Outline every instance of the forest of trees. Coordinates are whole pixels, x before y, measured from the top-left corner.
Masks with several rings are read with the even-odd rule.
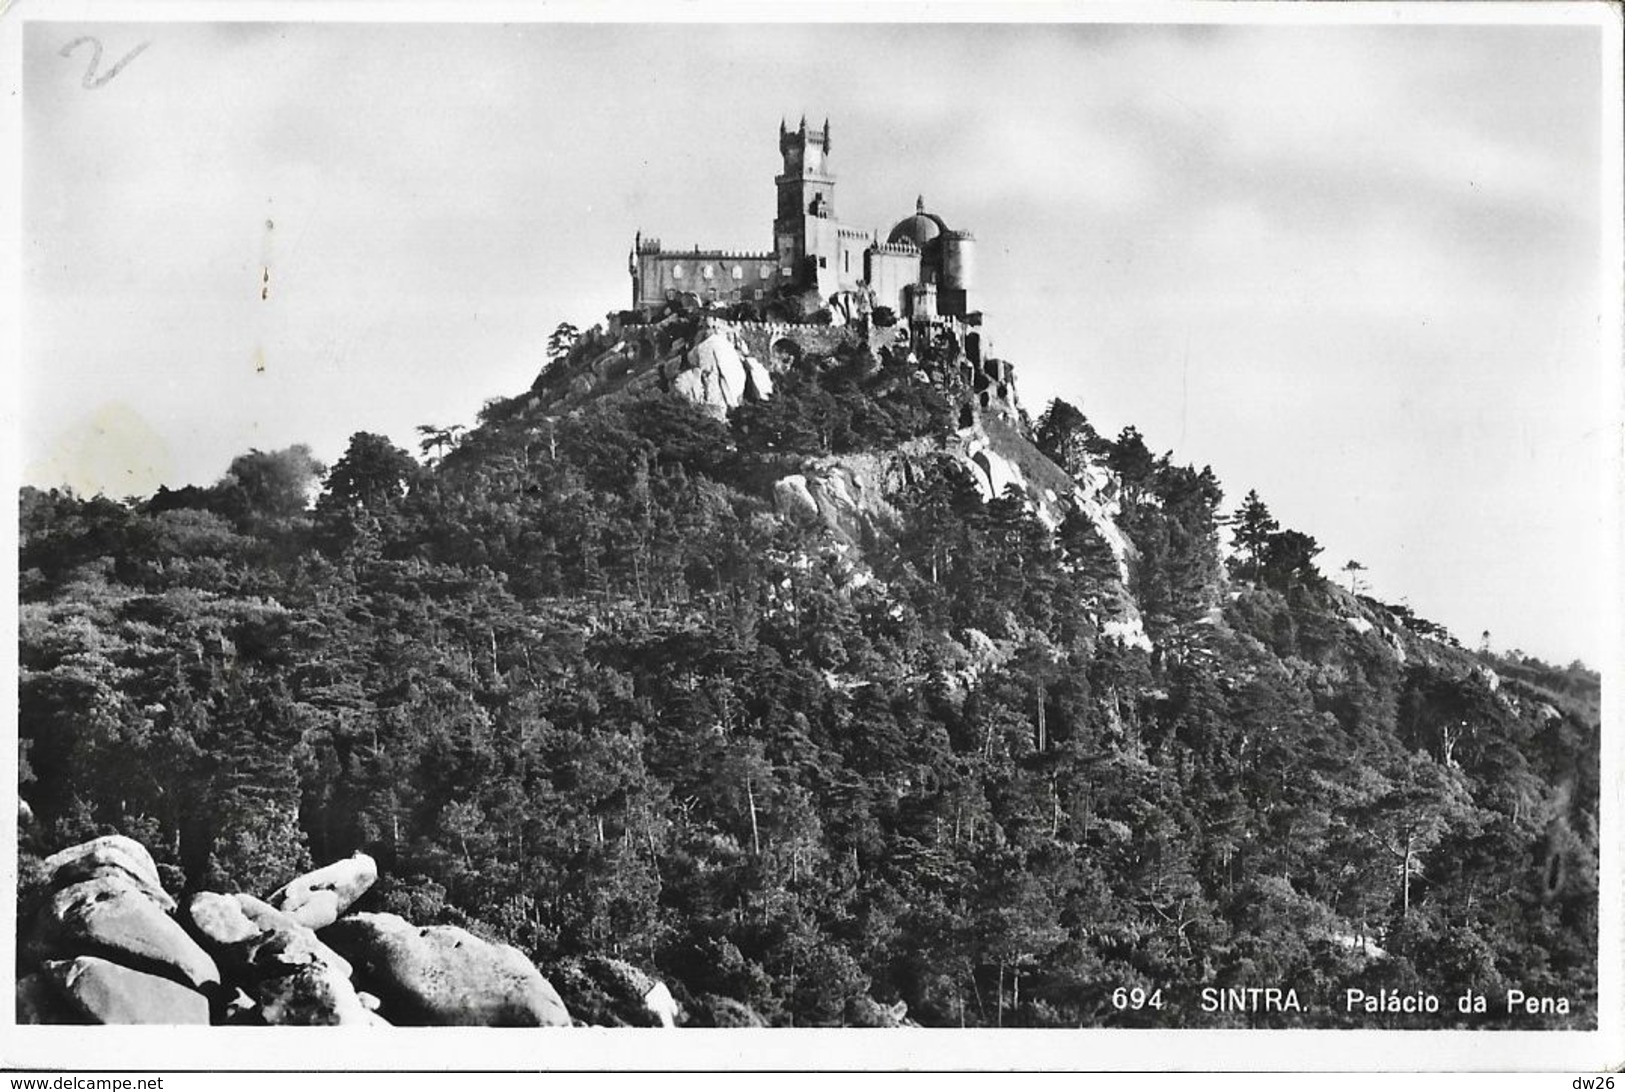
[[[858,1022],[863,1000],[902,1001],[925,1026],[1440,1026],[1457,1018],[1345,1014],[1348,987],[1490,996],[1480,1027],[1596,1026],[1599,680],[1591,672],[1464,650],[1410,611],[1352,594],[1318,571],[1313,537],[1280,528],[1256,493],[1230,507],[1215,476],[1154,455],[1135,430],[1102,439],[1076,409],[1056,402],[1030,430],[1037,447],[1066,470],[1097,459],[1115,475],[1133,559],[1127,584],[1155,650],[1104,638],[1101,624],[1123,589],[1114,555],[1081,511],[1051,531],[1017,490],[985,502],[960,464],[942,455],[891,498],[898,525],[859,544],[864,580],[818,525],[776,513],[771,483],[807,462],[951,430],[947,403],[874,361],[814,361],[723,421],[676,397],[647,392],[555,418],[532,396],[490,403],[476,429],[424,428],[423,462],[381,436],[359,432],[330,469],[303,447],[241,455],[217,483],[120,500],[24,488],[21,501],[20,660],[24,892],[31,860],[97,833],[124,832],[150,847],[175,889],[268,890],[307,866],[365,849],[383,876],[362,907],[454,924],[517,945],[542,966],[589,953],[615,954],[663,975],[681,999],[715,995],[745,1004],[774,1026]],[[1200,987],[1294,986],[1306,1013],[1204,1013]],[[1506,988],[1570,998],[1570,1016],[1505,1016]],[[1116,988],[1162,989],[1159,1009],[1114,1006]]]

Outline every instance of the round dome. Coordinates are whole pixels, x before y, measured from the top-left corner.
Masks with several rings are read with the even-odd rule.
[[[923,197],[917,201],[915,214],[897,223],[889,234],[888,243],[908,242],[923,250],[931,242],[950,229],[940,217],[924,212]]]

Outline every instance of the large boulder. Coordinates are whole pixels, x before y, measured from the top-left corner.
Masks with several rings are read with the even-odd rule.
[[[351,964],[317,937],[313,930],[251,895],[199,892],[188,902],[188,914],[197,933],[251,1002],[253,1022],[276,1025],[366,1025],[378,1022],[350,984]]]
[[[252,992],[258,1003],[258,1013],[265,1023],[272,1025],[323,1026],[367,1026],[379,1023],[378,1016],[364,1005],[350,981],[323,964],[310,964],[283,975],[267,978],[255,983]]]
[[[797,520],[816,521],[820,514],[819,505],[810,492],[808,480],[804,474],[793,474],[774,483],[774,508],[782,515]]]
[[[353,967],[342,955],[320,939],[312,929],[254,896],[239,892],[233,896],[244,916],[261,931],[251,942],[253,949],[251,961],[258,962],[273,958],[288,966],[298,966],[315,961],[328,966],[347,979],[353,974]]]
[[[665,982],[655,979],[652,985],[642,998],[642,1006],[652,1019],[652,1026],[668,1028],[674,1028],[686,1017],[685,1011],[672,994]]]
[[[324,939],[355,965],[357,986],[380,997],[382,1016],[395,1025],[466,1025],[518,1027],[571,1026],[571,1016],[556,991],[522,953],[510,946],[487,942],[456,926],[416,927],[394,914],[362,913],[346,916],[324,931]]]
[[[210,1003],[203,994],[166,978],[140,971],[97,957],[81,956],[70,960],[46,961],[39,972],[88,1022],[102,1024],[206,1025],[210,1023]]]
[[[376,882],[378,874],[376,862],[367,854],[357,853],[350,858],[333,863],[294,879],[270,896],[269,903],[310,928],[321,929],[331,924]]]
[[[103,956],[132,968],[169,978],[201,990],[218,986],[221,980],[215,962],[147,892],[140,882],[115,869],[57,890],[36,918],[30,954],[36,957],[71,957],[83,954]]]
[[[187,914],[202,942],[222,963],[226,961],[233,948],[258,935],[262,930],[248,918],[234,897],[205,891],[193,895],[187,905]]]
[[[109,835],[70,847],[46,858],[43,864],[50,874],[52,887],[57,888],[118,873],[134,881],[135,885],[166,911],[174,911],[176,903],[163,887],[156,864],[147,849],[133,839],[120,835]]]
[[[699,341],[686,356],[686,367],[671,377],[671,390],[697,403],[718,417],[725,416],[728,410],[746,401],[772,397],[772,375],[759,363],[742,352],[725,330],[716,329],[702,334]]]

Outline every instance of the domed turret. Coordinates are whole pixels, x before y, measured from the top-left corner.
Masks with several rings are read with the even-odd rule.
[[[940,217],[925,212],[922,196],[917,201],[915,214],[897,223],[888,236],[888,243],[910,243],[923,251],[927,245],[949,230],[946,224]]]

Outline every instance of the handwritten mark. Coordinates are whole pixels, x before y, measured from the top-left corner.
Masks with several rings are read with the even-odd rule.
[[[140,44],[120,59],[106,72],[98,76],[98,70],[103,52],[103,47],[97,38],[90,36],[81,36],[63,46],[58,55],[67,57],[82,44],[89,43],[94,51],[82,80],[82,87],[92,90],[99,89],[115,77],[134,59],[150,46],[150,40]]]

